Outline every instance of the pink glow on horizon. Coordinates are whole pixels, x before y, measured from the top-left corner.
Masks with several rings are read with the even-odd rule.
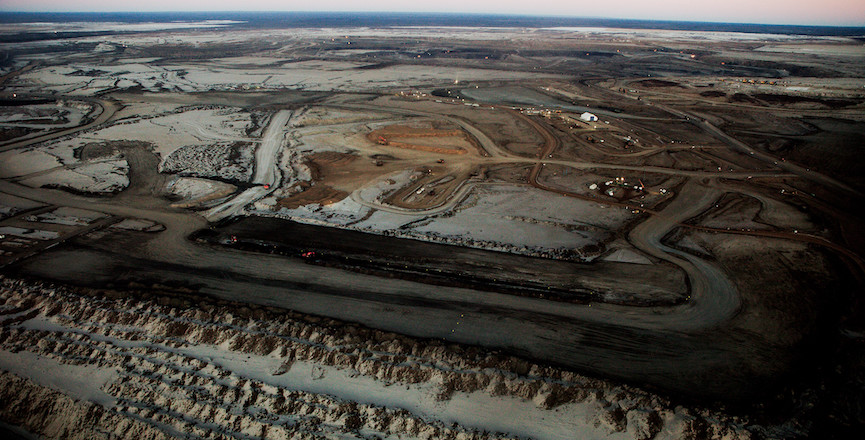
[[[865,26],[865,0],[822,0],[818,1],[790,0],[623,0],[577,1],[549,0],[536,2],[491,0],[441,0],[426,2],[408,2],[404,0],[332,0],[324,2],[285,0],[185,0],[180,2],[173,0],[126,1],[122,0],[0,0],[0,11],[104,12],[189,11],[320,11],[324,8],[329,11],[447,12],[466,13],[487,13],[644,19],[779,24],[830,25]]]

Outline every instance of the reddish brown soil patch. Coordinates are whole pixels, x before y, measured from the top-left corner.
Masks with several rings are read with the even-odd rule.
[[[399,148],[417,150],[440,154],[459,155],[468,153],[467,151],[457,146],[435,146],[423,145],[406,142],[401,142],[400,139],[412,139],[432,137],[438,138],[453,137],[461,138],[470,143],[471,141],[467,134],[463,131],[458,129],[450,130],[431,128],[424,128],[401,125],[393,125],[370,132],[366,137],[372,142]]]
[[[312,154],[306,157],[306,163],[310,170],[312,179],[316,181],[320,180],[331,174],[335,169],[344,168],[356,160],[358,156],[350,153],[328,152],[321,152]]]
[[[310,204],[328,205],[342,200],[349,195],[347,192],[338,190],[323,184],[319,183],[301,192],[279,200],[278,205],[285,208],[291,209]]]

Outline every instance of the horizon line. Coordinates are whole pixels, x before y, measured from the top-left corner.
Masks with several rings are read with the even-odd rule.
[[[256,11],[226,10],[196,10],[174,11],[167,10],[157,11],[88,11],[80,10],[72,11],[26,10],[4,10],[0,6],[0,14],[148,14],[293,14],[313,15],[317,14],[354,15],[376,15],[385,14],[415,16],[431,15],[450,16],[481,16],[568,20],[597,20],[626,21],[642,23],[650,23],[728,25],[741,25],[818,28],[838,28],[865,29],[865,23],[859,24],[819,24],[785,23],[742,22],[693,20],[642,18],[598,16],[550,15],[523,13],[469,12],[421,11],[351,11],[347,10],[333,11],[260,10]]]

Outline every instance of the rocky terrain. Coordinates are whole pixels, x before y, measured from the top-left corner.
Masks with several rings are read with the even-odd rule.
[[[170,154],[161,165],[159,171],[165,173],[170,173],[203,178],[212,178],[234,182],[248,182],[252,173],[252,152],[249,144],[240,142],[232,143],[223,142],[212,145],[196,145],[183,147]]]
[[[436,340],[420,340],[332,320],[278,310],[199,298],[194,301],[175,294],[81,290],[2,278],[0,296],[0,420],[47,438],[231,438],[426,438],[475,439],[512,438],[656,438],[745,439],[770,430],[724,414],[679,406],[663,396],[477,348],[457,346]]]

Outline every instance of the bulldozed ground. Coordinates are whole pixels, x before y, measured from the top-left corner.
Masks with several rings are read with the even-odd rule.
[[[463,130],[450,130],[431,127],[396,125],[391,125],[370,132],[366,137],[371,141],[387,146],[404,149],[410,149],[445,155],[459,155],[468,153],[468,148],[474,147],[469,136]]]

